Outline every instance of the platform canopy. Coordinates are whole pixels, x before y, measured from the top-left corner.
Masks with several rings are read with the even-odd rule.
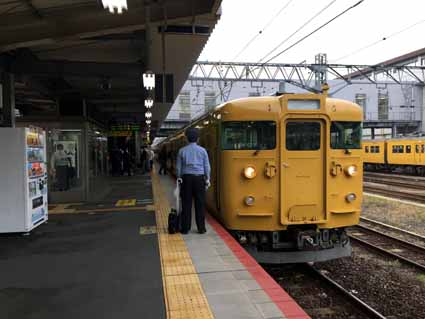
[[[152,127],[154,131],[163,121],[220,16],[221,0],[127,0],[128,8],[121,14],[113,14],[103,7],[101,0],[0,0],[0,69],[15,76],[16,106],[25,117],[38,116],[77,115],[79,104],[94,119],[108,124],[111,120],[122,121],[133,120],[143,122],[145,113],[144,100],[147,95],[142,83],[142,74],[148,70],[156,74],[156,87],[153,95],[155,102],[153,109]]]

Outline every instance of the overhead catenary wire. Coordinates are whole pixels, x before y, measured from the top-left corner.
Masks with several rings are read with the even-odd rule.
[[[329,3],[318,12],[315,14],[302,25],[296,30],[286,38],[277,45],[262,58],[259,60],[259,64],[260,63],[273,53],[280,47],[287,42],[294,36],[303,29],[315,19],[319,16],[338,0],[333,0]]]
[[[250,39],[238,53],[234,56],[233,61],[235,61],[259,36],[263,34],[263,33],[274,21],[293,1],[294,0],[289,0],[286,4],[282,6],[280,10],[267,22],[263,28]]]
[[[361,0],[349,7],[334,17],[315,29],[294,43],[288,47],[281,51],[264,62],[261,64],[265,64],[268,63],[297,45],[317,32],[322,29],[326,26],[346,13],[359,5],[365,1]]]
[[[425,19],[418,21],[413,24],[408,26],[408,27],[402,29],[380,39],[364,46],[334,60],[331,62],[337,62],[341,60],[359,53],[376,45],[391,38],[407,31],[415,27],[416,26],[425,22]]]

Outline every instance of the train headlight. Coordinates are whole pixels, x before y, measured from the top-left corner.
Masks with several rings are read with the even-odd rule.
[[[248,196],[244,198],[244,201],[247,206],[251,206],[254,205],[255,202],[255,198],[252,196]]]
[[[351,165],[345,168],[345,173],[349,176],[354,176],[356,175],[358,171],[356,166],[355,165]]]
[[[355,201],[357,197],[356,196],[354,193],[351,193],[347,194],[345,198],[347,202],[351,203],[351,202]]]
[[[244,176],[248,179],[252,179],[256,177],[256,172],[255,168],[251,166],[247,166],[247,167],[243,169],[245,170],[243,172]]]

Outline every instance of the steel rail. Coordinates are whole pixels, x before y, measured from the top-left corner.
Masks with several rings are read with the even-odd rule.
[[[353,229],[359,228],[364,230],[367,232],[369,232],[377,234],[380,236],[388,238],[401,244],[409,247],[415,250],[419,250],[425,254],[425,247],[423,247],[407,241],[403,239],[392,236],[377,230],[370,228],[366,226],[358,224],[350,228]]]
[[[342,286],[328,276],[324,274],[319,270],[314,267],[314,266],[307,264],[307,265],[312,272],[313,272],[323,280],[336,289],[341,292],[349,299],[354,303],[359,306],[362,310],[368,314],[373,318],[384,319],[386,319],[386,317],[370,306],[359,298],[354,295],[347,290]]]
[[[373,225],[386,228],[390,230],[398,232],[404,235],[410,236],[419,240],[421,240],[425,241],[425,236],[409,231],[402,229],[398,227],[387,224],[384,223],[379,221],[373,220],[369,218],[363,217],[361,215],[360,219],[361,221],[372,224]]]
[[[424,204],[425,202],[425,195],[421,195],[402,192],[400,191],[390,190],[379,188],[374,187],[369,185],[363,185],[363,189],[364,191],[368,191],[375,194],[386,196],[396,197],[398,199],[410,200],[416,202]]]
[[[396,176],[392,181],[388,176],[388,178],[382,177],[376,177],[364,176],[364,182],[377,183],[375,184],[389,185],[393,186],[402,187],[413,189],[419,189],[424,190],[425,188],[425,184],[424,182],[412,181],[411,182],[404,180],[395,180]]]
[[[362,245],[372,249],[381,254],[386,256],[390,256],[393,258],[398,260],[407,265],[412,266],[420,270],[421,271],[425,272],[425,266],[407,258],[384,249],[364,240],[354,236],[350,235],[348,235],[351,240],[361,244]]]

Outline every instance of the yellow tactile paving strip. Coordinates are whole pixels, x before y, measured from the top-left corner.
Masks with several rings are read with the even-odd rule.
[[[201,319],[214,318],[203,290],[200,281],[185,243],[181,235],[177,234],[170,235],[167,230],[168,214],[170,210],[170,206],[167,198],[160,184],[159,178],[156,173],[152,173],[152,181],[154,197],[158,236],[160,252],[166,309],[168,319],[189,319],[194,318]]]
[[[137,206],[128,206],[108,208],[104,208],[82,209],[68,208],[74,204],[61,204],[59,205],[55,205],[55,208],[49,209],[48,213],[49,215],[54,214],[70,214],[91,213],[114,212],[121,211],[119,212],[136,211],[138,212],[143,211],[152,212],[156,209],[154,205]]]

